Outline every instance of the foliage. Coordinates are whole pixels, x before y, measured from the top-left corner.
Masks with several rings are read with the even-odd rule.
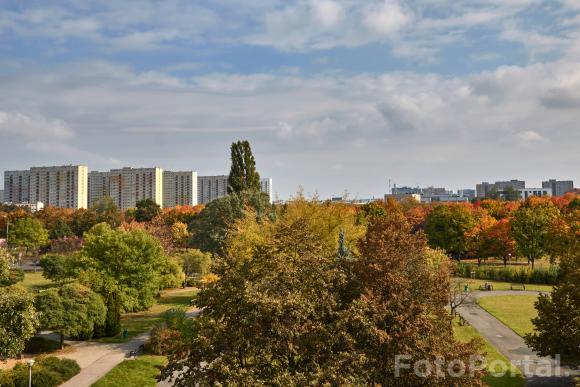
[[[136,205],[135,220],[139,222],[149,222],[154,218],[160,215],[161,209],[159,205],[152,199],[144,199],[137,202]]]
[[[211,254],[203,252],[197,249],[192,249],[184,253],[180,256],[183,261],[183,270],[188,277],[195,275],[203,276],[209,273],[211,269],[212,259]]]
[[[82,247],[83,243],[82,239],[76,236],[66,237],[58,239],[52,240],[50,241],[48,251],[54,254],[66,254],[75,252],[79,251]]]
[[[46,278],[59,283],[65,282],[74,278],[76,274],[75,271],[76,266],[74,261],[77,257],[68,256],[57,254],[47,254],[40,257],[40,264],[43,270],[43,276]]]
[[[49,236],[50,239],[57,239],[74,236],[73,232],[66,221],[64,219],[60,218],[59,218],[52,229],[50,229]]]
[[[554,289],[550,296],[540,296],[535,305],[538,312],[538,317],[532,320],[536,330],[525,338],[527,343],[542,356],[553,356],[560,353],[562,363],[578,367],[580,363],[580,323],[580,251],[577,248],[575,256],[563,258],[561,263],[562,281]]]
[[[231,168],[228,180],[228,193],[240,193],[246,191],[260,192],[260,177],[256,169],[255,160],[250,145],[248,141],[239,141],[231,144]]]
[[[63,336],[80,337],[78,338],[90,339],[93,335],[95,327],[103,325],[105,321],[106,308],[102,298],[90,289],[79,284],[71,283],[62,286],[58,288],[54,288],[43,291],[38,294],[35,301],[37,310],[40,312],[40,324],[43,329],[51,330],[61,335],[61,348],[63,345]]]
[[[449,282],[446,260],[426,259],[425,243],[420,236],[411,234],[409,225],[402,219],[373,222],[360,249],[349,245],[361,237],[353,231],[365,228],[356,224],[356,211],[348,206],[307,202],[299,199],[280,210],[276,222],[263,221],[256,228],[236,227],[229,237],[227,245],[245,248],[228,249],[224,257],[217,257],[213,270],[219,279],[202,290],[195,303],[202,309],[201,316],[193,321],[195,335],[187,340],[187,353],[170,355],[170,365],[164,372],[165,377],[181,369],[177,385],[264,385],[379,385],[394,379],[393,355],[402,348],[415,358],[434,359],[436,353],[445,357],[465,359],[473,352],[474,346],[454,341],[450,324],[440,323],[450,320],[446,310],[447,296],[439,290]],[[443,384],[439,379],[421,380],[410,374],[403,374],[398,385]],[[337,254],[341,229],[354,259],[338,260]],[[464,386],[478,385],[478,380],[467,377],[456,381]],[[248,213],[237,224],[242,226],[256,217]]]
[[[560,273],[557,266],[535,268],[516,266],[501,267],[493,266],[479,266],[470,264],[460,263],[457,267],[457,275],[464,278],[470,278],[470,274],[473,270],[477,279],[497,281],[504,281],[514,283],[546,284],[550,285],[557,284],[560,277]]]
[[[119,331],[120,310],[135,311],[147,309],[154,303],[154,299],[160,288],[162,277],[162,271],[166,263],[166,258],[159,242],[153,237],[141,230],[126,231],[118,229],[113,229],[107,224],[102,223],[93,227],[90,232],[85,234],[85,244],[80,255],[83,259],[81,271],[79,275],[80,282],[91,288],[104,297],[107,308],[107,315],[106,330],[109,334]]]
[[[188,230],[188,226],[184,223],[178,221],[171,225],[171,231],[173,244],[177,246],[182,248],[187,247],[189,240],[191,236]]]
[[[543,200],[536,198],[529,198],[519,209],[514,212],[511,222],[512,235],[516,243],[517,249],[520,254],[527,258],[533,267],[536,260],[548,254],[550,245],[549,238],[550,231],[555,222],[559,218],[560,214],[558,209],[551,201]]]
[[[16,246],[28,249],[36,249],[48,243],[48,233],[40,221],[32,218],[27,217],[18,219],[11,225],[8,237],[8,241],[9,245]]]
[[[91,210],[84,209],[80,209],[75,211],[71,218],[70,225],[71,229],[76,236],[80,238],[95,225],[99,223],[97,219],[97,215],[95,211]]]
[[[0,359],[14,357],[24,349],[26,341],[35,335],[38,327],[38,315],[35,310],[33,297],[29,293],[23,289],[18,287],[0,287]]]
[[[223,254],[225,247],[227,235],[232,229],[236,221],[243,218],[245,209],[252,209],[255,213],[257,218],[261,220],[272,213],[267,213],[271,208],[267,195],[260,192],[244,192],[239,194],[231,194],[213,201],[208,204],[189,226],[192,236],[192,242],[193,246],[205,252],[209,252],[215,254]]]
[[[432,248],[440,248],[444,250],[458,260],[468,249],[468,242],[466,233],[474,228],[476,221],[469,207],[465,205],[438,205],[429,214],[426,219],[425,230],[429,243]]]
[[[162,210],[161,216],[166,225],[170,226],[178,222],[183,223],[187,225],[191,223],[196,216],[203,210],[204,206],[202,205],[198,205],[194,206],[178,206],[170,208],[166,208]]]
[[[34,387],[55,387],[60,385],[80,372],[80,367],[76,361],[69,359],[62,359],[50,356],[40,356],[35,359],[36,361],[32,369],[32,379]],[[23,363],[19,363],[11,370],[0,372],[0,382],[2,386],[6,386],[23,387],[28,386],[29,378],[29,366]]]
[[[177,262],[178,261],[174,258],[169,257],[164,260],[161,270],[160,289],[164,289],[180,287],[183,283],[185,279],[185,275],[181,265]]]
[[[194,333],[193,322],[192,318],[188,317],[184,308],[175,308],[167,310],[163,315],[161,322],[153,326],[146,348],[149,353],[160,355],[168,355],[170,354],[183,356],[188,350],[187,344],[193,337]]]
[[[121,224],[123,220],[122,213],[118,210],[117,206],[112,198],[108,196],[103,196],[91,204],[91,209],[96,215],[96,223],[106,223],[113,227],[117,227]]]

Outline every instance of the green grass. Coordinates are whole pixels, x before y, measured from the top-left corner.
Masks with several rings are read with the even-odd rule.
[[[479,305],[519,335],[523,337],[525,334],[533,332],[534,328],[531,319],[537,316],[537,312],[534,307],[534,303],[538,297],[534,295],[512,295],[506,296],[484,297],[479,300]]]
[[[114,343],[126,342],[132,339],[132,338],[150,330],[154,324],[161,321],[161,315],[169,309],[179,307],[189,308],[191,301],[197,293],[197,290],[190,288],[184,289],[170,289],[163,291],[161,296],[156,304],[152,306],[149,310],[142,312],[124,314],[121,319],[122,329],[127,329],[128,334],[125,339],[121,334],[114,337],[102,338],[95,340],[99,342]]]
[[[155,387],[157,384],[156,378],[160,373],[161,369],[167,364],[167,359],[163,356],[156,356],[144,355],[132,360],[125,360],[110,371],[102,378],[92,385],[92,387],[128,387],[132,386],[147,387]]]
[[[18,284],[31,291],[38,291],[47,289],[58,285],[52,281],[47,279],[42,276],[42,272],[41,271],[37,272],[25,272],[24,280]]]
[[[484,382],[491,387],[524,387],[524,378],[518,369],[514,366],[486,340],[481,337],[475,328],[469,325],[461,326],[456,321],[454,325],[454,332],[457,339],[462,342],[468,342],[475,338],[480,339],[483,344],[482,350],[485,354],[486,359],[488,364],[496,360],[499,360],[510,365],[510,369],[504,376],[498,377],[491,375],[486,375],[483,379]],[[511,374],[513,370],[514,375]]]
[[[454,281],[463,284],[468,283],[472,291],[476,291],[479,290],[479,286],[484,284],[489,283],[493,285],[493,290],[511,290],[510,287],[511,283],[509,282],[493,281],[489,280],[471,279],[456,277],[455,276]],[[548,292],[552,292],[553,288],[553,285],[531,284],[525,284],[526,290]]]

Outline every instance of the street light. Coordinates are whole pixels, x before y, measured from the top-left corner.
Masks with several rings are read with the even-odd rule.
[[[34,365],[35,361],[34,359],[30,359],[25,362],[28,364],[29,368],[29,387],[32,387],[32,366]]]

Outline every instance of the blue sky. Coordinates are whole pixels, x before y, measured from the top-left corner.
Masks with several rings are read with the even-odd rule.
[[[548,178],[570,178],[580,182],[580,2],[576,0],[371,0],[365,1],[313,0],[291,1],[262,0],[164,1],[0,1],[0,171],[39,165],[82,163],[97,171],[122,166],[156,166],[176,170],[196,169],[200,174],[228,173],[228,145],[239,138],[252,141],[261,175],[273,177],[275,191],[284,199],[303,186],[305,191],[327,197],[348,191],[352,197],[382,196],[389,180],[399,185],[434,185],[455,188],[472,187],[481,180],[526,179],[533,186]]]

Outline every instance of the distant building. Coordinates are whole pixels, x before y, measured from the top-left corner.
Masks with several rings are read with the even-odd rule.
[[[163,204],[164,208],[169,208],[186,205],[193,206],[198,205],[198,179],[197,172],[193,171],[183,171],[179,172],[167,171],[163,171]]]
[[[469,202],[469,198],[453,194],[452,195],[446,194],[448,195],[423,195],[422,198],[422,202],[426,203],[435,202]]]
[[[561,196],[565,194],[574,190],[574,184],[572,180],[564,181],[558,181],[554,179],[550,179],[550,180],[542,182],[542,188],[550,188],[553,196]]]
[[[421,191],[422,195],[438,196],[445,195],[450,195],[453,193],[445,188],[435,187],[430,187],[422,188]]]
[[[88,177],[88,201],[89,207],[98,200],[105,196],[110,196],[110,172],[106,172],[90,171]]]
[[[476,198],[484,198],[489,197],[491,192],[495,192],[500,195],[503,192],[510,188],[516,191],[520,190],[525,188],[525,181],[522,181],[514,179],[509,181],[496,181],[495,183],[491,184],[487,182],[483,182],[476,185]]]
[[[126,167],[121,169],[114,169],[110,171],[110,195],[113,200],[120,209],[124,210],[136,207],[137,202],[146,199],[152,199],[161,207],[163,207],[163,170],[157,167],[151,168],[132,168]]]
[[[536,196],[540,197],[545,196],[552,196],[552,192],[550,188],[527,188],[523,189],[518,189],[519,194],[521,199],[524,200],[532,196]]]
[[[4,203],[4,190],[0,190],[0,203]]]
[[[74,209],[87,208],[88,186],[88,167],[79,165],[68,165],[66,166],[30,167],[29,194],[28,203],[36,203],[41,202],[46,206],[50,206],[60,208],[70,208]]]
[[[398,202],[405,200],[412,199],[413,199],[419,202],[422,202],[422,197],[420,194],[414,193],[411,193],[407,194],[385,194],[384,197],[384,201],[386,202],[390,199],[392,199]]]
[[[20,170],[18,171],[5,171],[4,174],[4,197],[3,195],[4,202],[11,203],[28,203],[30,199],[29,191],[30,183],[30,170]]]
[[[29,209],[31,212],[34,212],[42,210],[44,208],[44,204],[41,202],[38,202],[34,203],[15,203],[14,205],[18,207],[25,208]]]
[[[272,179],[270,178],[263,178],[261,179],[260,180],[260,188],[261,192],[265,193],[268,195],[270,204],[271,203],[273,203],[274,197],[273,199],[273,194]]]
[[[407,186],[401,187],[396,187],[396,186],[391,189],[391,194],[394,195],[408,195],[417,194],[421,196],[422,192],[421,188],[417,187],[405,187]]]
[[[472,199],[476,197],[476,190],[472,189],[461,189],[457,191],[457,195],[461,197],[466,197],[470,199]]]

